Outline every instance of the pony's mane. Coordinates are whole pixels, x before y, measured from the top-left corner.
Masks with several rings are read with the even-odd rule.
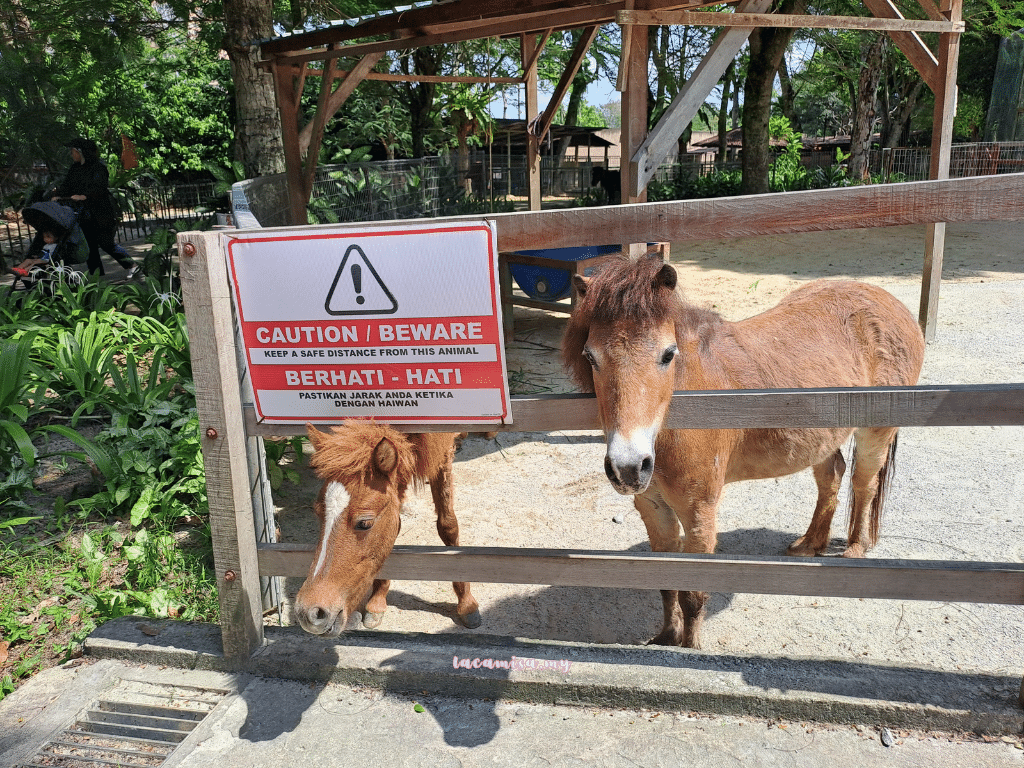
[[[319,479],[344,483],[367,481],[373,474],[372,458],[374,450],[381,440],[387,439],[394,445],[398,459],[394,476],[400,494],[404,492],[414,477],[416,468],[416,456],[412,445],[405,435],[385,425],[370,421],[350,420],[321,433],[322,437],[315,441],[316,450],[309,462]]]
[[[589,281],[585,294],[579,298],[567,325],[562,344],[563,364],[582,391],[593,391],[593,377],[591,367],[582,354],[592,323],[628,322],[640,327],[649,327],[671,319],[675,325],[678,338],[686,328],[697,329],[701,340],[706,342],[710,328],[721,322],[721,317],[716,313],[698,308],[685,302],[675,289],[666,286],[657,278],[664,264],[658,257],[642,257],[636,260],[623,256],[611,258],[602,265],[599,272]]]

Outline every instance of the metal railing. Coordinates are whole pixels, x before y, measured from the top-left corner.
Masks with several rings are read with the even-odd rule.
[[[1024,170],[1024,142],[983,142],[981,143],[955,144],[951,147],[951,156],[949,174],[950,178],[1016,173]],[[911,181],[928,179],[931,156],[931,148],[892,148],[873,152],[871,168],[886,180]]]
[[[161,227],[173,226],[177,222],[184,222],[188,225],[195,225],[213,219],[215,214],[207,208],[215,198],[214,183],[184,185],[116,188],[110,191],[121,214],[115,237],[117,242],[123,243],[145,238]],[[15,209],[7,209],[0,220],[0,252],[11,254],[21,254],[28,250],[35,233]]]

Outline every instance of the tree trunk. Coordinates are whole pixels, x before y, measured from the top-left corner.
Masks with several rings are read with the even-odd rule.
[[[898,104],[888,116],[886,131],[881,143],[883,147],[890,148],[900,146],[904,136],[909,133],[910,121],[918,100],[925,87],[924,80],[918,79],[908,94],[903,94]]]
[[[570,128],[578,126],[580,108],[584,102],[584,96],[589,84],[584,78],[577,76],[572,82],[566,107],[564,123],[564,127]],[[564,163],[565,156],[571,141],[570,137],[566,135],[559,143],[557,149],[557,159],[554,164],[555,168],[561,167]],[[555,173],[556,194],[563,194],[561,174]]]
[[[426,151],[425,138],[431,126],[434,100],[436,92],[436,84],[428,82],[403,84],[410,116],[411,151],[414,158],[425,157]],[[403,71],[407,74],[437,75],[440,71],[440,63],[444,46],[426,46],[414,50],[411,56],[411,70],[409,56],[403,57],[401,64]]]
[[[732,85],[736,65],[735,58],[729,64],[723,76],[723,91],[718,116],[718,151],[716,159],[720,168],[728,161],[728,145],[727,140],[729,109],[730,90]]]
[[[780,60],[779,71],[780,86],[781,88],[779,106],[782,113],[789,121],[791,126],[794,130],[799,132],[801,129],[795,113],[796,90],[793,86],[785,56]]]
[[[772,159],[770,147],[769,124],[774,81],[782,58],[795,30],[782,28],[760,28],[753,31],[749,39],[750,57],[744,91],[742,171],[741,194],[762,194],[769,192],[769,170]],[[776,10],[779,14],[798,14],[805,12],[806,0],[783,0]]]
[[[272,74],[259,67],[260,49],[250,41],[272,37],[272,2],[268,0],[224,0],[225,38],[224,46],[230,59],[236,102],[235,155],[242,162],[248,178],[279,173],[285,170],[282,130],[276,99]]]
[[[467,196],[473,193],[472,181],[470,177],[470,158],[468,138],[477,130],[478,123],[462,110],[455,110],[451,116],[451,121],[456,130],[457,148],[457,166],[458,174]]]
[[[886,34],[878,34],[872,42],[863,58],[853,111],[853,124],[851,132],[851,152],[849,162],[849,177],[855,181],[870,181],[869,156],[872,130],[877,112],[877,100],[878,88],[881,76],[881,62],[888,38]]]

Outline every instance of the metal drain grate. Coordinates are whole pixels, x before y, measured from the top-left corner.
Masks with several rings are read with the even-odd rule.
[[[118,686],[88,707],[75,724],[42,746],[29,762],[22,763],[15,768],[96,768],[100,766],[147,767],[161,765],[170,754],[208,715],[226,695],[226,691],[185,686],[152,684],[138,681],[121,681]]]

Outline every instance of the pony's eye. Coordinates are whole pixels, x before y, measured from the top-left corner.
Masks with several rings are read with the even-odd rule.
[[[591,366],[596,369],[598,366],[595,358],[591,351],[587,349],[583,349],[583,354],[584,358],[588,361]]]
[[[662,367],[667,366],[672,362],[678,351],[677,347],[674,344],[663,352],[660,363]]]
[[[355,530],[364,531],[370,530],[374,523],[374,518],[360,518],[355,521],[354,526]]]

